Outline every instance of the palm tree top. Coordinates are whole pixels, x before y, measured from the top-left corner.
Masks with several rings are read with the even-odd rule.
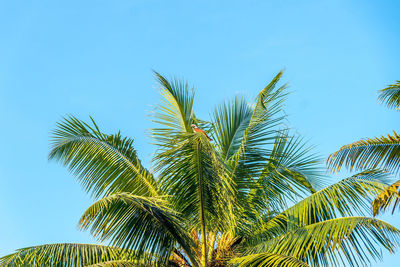
[[[193,108],[194,92],[185,81],[167,79],[155,71],[162,98],[153,115],[156,126],[150,130],[152,139],[157,148],[153,156],[154,169],[150,170],[143,166],[133,145],[133,140],[120,134],[105,134],[93,119],[88,123],[70,115],[58,123],[52,135],[49,159],[61,162],[96,200],[82,215],[79,225],[82,230],[88,230],[99,242],[108,242],[108,246],[80,244],[52,244],[21,249],[0,259],[0,266],[204,266],[338,266],[344,263],[350,266],[363,266],[381,257],[380,247],[392,252],[399,246],[400,231],[383,221],[367,217],[370,211],[368,203],[386,187],[387,173],[375,170],[367,170],[323,189],[324,177],[319,158],[302,138],[287,128],[283,108],[287,93],[285,84],[278,86],[283,72],[279,72],[259,93],[252,104],[241,96],[216,107],[208,121],[197,117]],[[215,141],[210,143],[207,136],[206,131]]]

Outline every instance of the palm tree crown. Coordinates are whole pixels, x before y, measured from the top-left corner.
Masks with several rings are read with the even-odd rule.
[[[54,244],[25,248],[0,259],[1,266],[257,266],[338,266],[343,263],[352,266],[365,266],[372,259],[381,259],[381,247],[391,252],[399,245],[400,231],[379,219],[365,217],[369,212],[368,203],[387,186],[386,173],[369,169],[323,189],[319,159],[299,136],[290,132],[284,124],[285,116],[282,109],[287,94],[286,85],[276,86],[282,75],[281,71],[257,96],[255,103],[251,104],[244,98],[238,97],[217,107],[212,114],[210,122],[198,118],[194,112],[194,91],[184,82],[177,80],[170,81],[155,72],[161,89],[162,101],[153,114],[156,127],[150,130],[157,149],[153,157],[154,168],[150,171],[143,166],[133,146],[133,139],[116,134],[104,134],[95,122],[86,123],[72,116],[59,122],[52,138],[52,147],[49,158],[63,163],[96,200],[82,215],[79,224],[82,229],[88,230],[101,242],[109,241],[109,246],[81,244]],[[200,131],[192,131],[192,123],[211,136],[212,142]]]

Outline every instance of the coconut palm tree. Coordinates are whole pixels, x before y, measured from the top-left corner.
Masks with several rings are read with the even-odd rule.
[[[53,134],[52,147],[49,158],[63,163],[96,200],[82,215],[79,224],[82,229],[90,231],[103,245],[75,244],[52,244],[24,248],[0,259],[0,266],[253,266],[338,266],[343,263],[352,266],[365,266],[371,260],[381,259],[381,247],[392,252],[399,246],[400,231],[381,220],[365,217],[369,212],[369,202],[386,187],[386,174],[380,171],[370,170],[342,180],[322,189],[323,179],[318,158],[301,138],[287,129],[282,108],[287,94],[285,85],[277,87],[282,71],[257,95],[255,103],[251,104],[244,98],[238,97],[217,107],[208,122],[200,119],[194,113],[194,93],[185,82],[177,80],[170,81],[155,73],[161,88],[162,101],[153,114],[156,125],[150,132],[157,149],[154,155],[152,171],[146,169],[138,158],[131,139],[119,134],[104,134],[93,120],[88,123],[71,116],[59,122]],[[210,141],[204,133],[208,133],[214,141]]]
[[[385,169],[397,175],[400,169],[400,135],[393,131],[392,135],[383,136],[370,139],[371,138],[364,139],[342,147],[336,152],[330,155],[327,161],[330,169],[334,172],[338,172],[344,166],[351,170],[359,170],[371,168],[380,168]],[[374,216],[385,210],[393,205],[393,212],[400,203],[400,181],[397,181],[385,189],[371,204]],[[381,103],[385,103],[387,107],[400,111],[400,81],[397,82],[380,91],[379,99]]]

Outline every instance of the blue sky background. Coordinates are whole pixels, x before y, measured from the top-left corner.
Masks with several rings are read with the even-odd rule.
[[[120,129],[124,135],[135,137],[135,146],[147,164],[153,150],[145,131],[152,125],[148,114],[159,98],[151,68],[169,76],[183,77],[197,88],[195,108],[197,114],[206,119],[215,105],[240,93],[252,97],[282,68],[286,70],[283,80],[290,82],[292,93],[287,103],[287,110],[291,125],[317,146],[317,151],[325,158],[341,146],[364,137],[372,137],[398,129],[400,114],[377,104],[377,91],[400,78],[400,22],[398,1],[324,1],[319,0],[295,1],[154,1],[15,1],[0,1],[0,206],[0,256],[10,253],[16,248],[55,242],[94,242],[88,233],[79,231],[76,226],[80,216],[92,201],[65,168],[47,160],[50,132],[63,115],[72,114],[86,120],[91,114],[107,133],[112,133]],[[372,266],[395,266],[400,258],[400,252],[396,255],[385,255],[384,262]],[[382,217],[400,228],[400,214]]]

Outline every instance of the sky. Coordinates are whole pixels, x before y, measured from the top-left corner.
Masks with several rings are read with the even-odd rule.
[[[13,252],[17,248],[56,242],[95,243],[88,232],[81,232],[76,225],[82,213],[93,201],[64,167],[47,159],[51,132],[64,115],[72,114],[86,121],[91,115],[107,134],[121,130],[123,135],[135,138],[134,146],[145,163],[149,164],[154,147],[150,143],[147,129],[153,126],[149,114],[160,99],[152,71],[153,69],[168,77],[184,78],[196,88],[195,110],[199,117],[207,119],[215,106],[239,94],[253,98],[281,69],[286,70],[282,81],[289,82],[291,94],[286,104],[290,125],[316,146],[316,150],[324,159],[341,146],[362,138],[378,136],[398,129],[400,114],[377,103],[377,91],[400,78],[400,32],[399,1],[333,1],[329,0],[241,1],[164,1],[160,0],[126,1],[46,1],[0,1],[0,200],[0,256]],[[400,252],[396,255],[384,254],[384,261],[370,266],[394,266],[400,258]],[[380,217],[400,228],[400,213]],[[347,173],[342,173],[328,181],[346,177]]]

